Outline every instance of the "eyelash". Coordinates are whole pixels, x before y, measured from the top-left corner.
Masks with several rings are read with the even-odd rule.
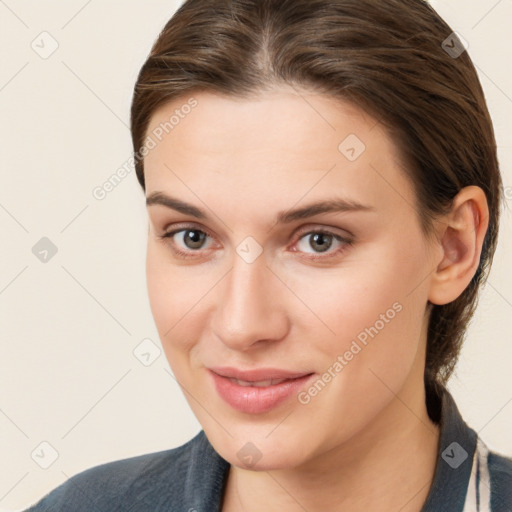
[[[301,239],[309,235],[320,234],[331,236],[336,240],[344,244],[339,248],[332,252],[326,252],[327,256],[322,256],[320,252],[317,256],[305,256],[306,259],[313,260],[327,260],[339,255],[345,251],[348,247],[353,245],[354,241],[353,239],[343,237],[328,230],[320,228],[316,230],[312,229],[299,232],[296,236],[296,240],[294,244],[298,243]],[[193,226],[183,226],[178,229],[156,236],[160,240],[166,242],[175,235],[181,232],[191,231],[195,231],[202,233],[211,238],[214,238],[206,231]],[[180,257],[186,259],[191,259],[199,257],[192,254],[201,251],[201,248],[196,251],[192,250],[186,252],[177,248],[172,240],[170,244],[173,252]]]

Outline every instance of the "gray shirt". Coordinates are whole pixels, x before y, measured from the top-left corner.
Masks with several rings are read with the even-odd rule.
[[[90,468],[72,477],[44,497],[26,512],[219,512],[230,464],[217,453],[209,442],[203,430],[181,447],[111,462]],[[512,512],[512,459],[490,452],[475,432],[464,423],[450,393],[443,388],[439,406],[440,442],[434,479],[422,512]]]

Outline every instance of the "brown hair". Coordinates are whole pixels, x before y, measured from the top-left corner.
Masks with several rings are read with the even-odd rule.
[[[431,309],[428,330],[425,382],[429,386],[446,383],[455,366],[466,329],[476,307],[479,288],[486,281],[496,246],[503,187],[499,171],[494,133],[481,85],[471,60],[450,28],[426,2],[421,0],[188,0],[178,10],[161,31],[137,78],[131,111],[131,127],[134,151],[138,152],[143,147],[150,118],[158,108],[180,96],[204,89],[242,98],[285,84],[326,93],[364,108],[387,126],[401,153],[404,170],[414,185],[418,203],[418,215],[425,235],[432,236],[432,218],[448,211],[454,197],[462,187],[478,185],[485,192],[489,208],[489,227],[484,240],[479,266],[469,285],[457,299],[446,305],[428,305]],[[140,155],[135,160],[137,178],[144,190],[144,162]]]

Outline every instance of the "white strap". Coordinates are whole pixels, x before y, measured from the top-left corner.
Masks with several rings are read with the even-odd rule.
[[[489,452],[487,447],[478,436],[477,442],[468,489],[464,506],[463,512],[491,512],[490,503],[490,478],[488,464],[488,456]]]

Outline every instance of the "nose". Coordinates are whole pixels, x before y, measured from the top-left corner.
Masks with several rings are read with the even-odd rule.
[[[289,327],[288,317],[285,310],[285,286],[268,267],[262,254],[255,262],[248,263],[235,254],[233,266],[218,290],[218,304],[214,311],[211,325],[214,333],[223,344],[234,350],[246,351],[265,342],[276,341],[284,338]]]

